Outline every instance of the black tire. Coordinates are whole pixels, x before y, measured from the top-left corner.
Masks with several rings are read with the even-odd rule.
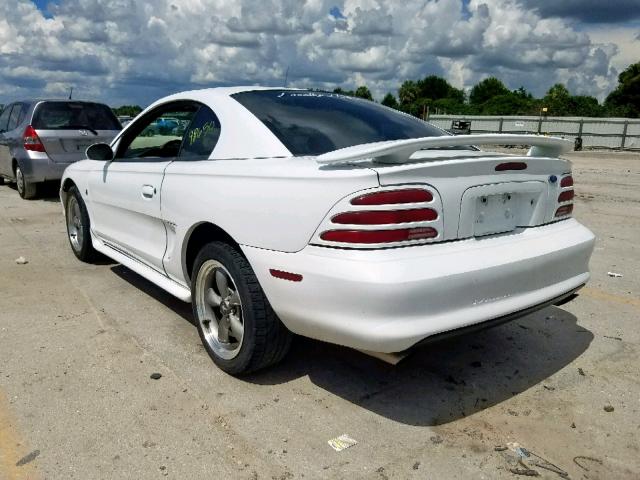
[[[76,186],[72,186],[68,191],[65,207],[65,215],[68,238],[71,248],[76,257],[80,260],[87,263],[93,263],[99,256],[98,252],[93,248],[90,232],[90,221],[86,206]],[[79,217],[72,212],[76,204],[79,211]],[[78,233],[73,231],[75,229],[81,229],[82,233],[81,238],[78,237]],[[74,217],[78,219],[77,225],[73,221]],[[73,237],[75,234],[75,242]]]
[[[234,247],[222,242],[211,242],[202,248],[195,260],[192,276],[192,299],[193,313],[201,340],[207,352],[218,367],[227,373],[233,375],[246,374],[275,364],[283,359],[291,346],[292,334],[282,323],[273,310],[261,287],[249,262]],[[233,358],[223,358],[212,347],[206,337],[205,330],[207,324],[199,310],[197,295],[198,288],[204,288],[199,284],[204,282],[202,268],[205,263],[209,265],[218,262],[230,276],[230,282],[239,296],[241,313],[244,330],[238,351]]]
[[[37,184],[30,182],[24,178],[20,165],[17,165],[15,170],[16,184],[17,189],[19,194],[21,198],[26,199],[34,199],[37,194]]]
[[[0,176],[0,186],[4,185],[6,183],[4,177]]]

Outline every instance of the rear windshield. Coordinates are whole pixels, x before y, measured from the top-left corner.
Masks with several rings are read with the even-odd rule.
[[[443,131],[421,120],[385,107],[370,101],[326,92],[279,90],[266,90],[236,93],[233,97],[262,121],[293,155],[318,155],[342,148],[360,144],[383,141],[446,135]]]
[[[32,125],[35,129],[81,129],[83,128],[97,130],[121,130],[122,127],[110,108],[102,104],[78,102],[43,102],[37,108],[34,117]]]

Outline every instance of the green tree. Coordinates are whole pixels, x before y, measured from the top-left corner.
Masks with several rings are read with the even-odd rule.
[[[359,86],[355,91],[354,96],[356,97],[365,99],[373,101],[373,97],[368,87],[364,86]]]
[[[421,116],[423,108],[418,102],[420,98],[420,92],[416,81],[411,80],[407,80],[403,82],[398,91],[399,109],[414,116]]]
[[[563,116],[572,114],[572,107],[570,91],[561,83],[555,83],[548,91],[543,99],[543,107],[548,107],[547,115],[554,116]]]
[[[449,98],[456,100],[460,103],[464,102],[464,92],[452,86],[448,81],[441,77],[433,75],[431,75],[417,82],[417,87],[419,91],[419,96],[423,98],[428,98],[434,100]]]
[[[334,88],[333,93],[349,96],[354,96],[354,91],[350,90],[345,90],[340,87],[336,87],[338,88]]]
[[[493,97],[482,104],[480,113],[484,115],[521,115],[534,114],[536,110],[532,99],[528,99],[512,92],[509,93]]]
[[[399,105],[395,97],[392,93],[391,94],[390,92],[386,94],[381,103],[386,106],[391,108],[398,109]]]
[[[138,105],[125,105],[118,107],[112,109],[115,115],[120,116],[127,116],[134,117],[140,113],[143,109]]]
[[[499,80],[494,77],[490,77],[481,81],[472,88],[469,96],[469,100],[472,105],[480,105],[494,97],[501,95],[505,95],[510,93],[509,89]]]
[[[533,100],[533,97],[531,93],[526,90],[523,86],[522,86],[517,89],[513,91],[513,94],[521,98],[523,98],[529,100]]]
[[[636,118],[640,117],[640,62],[632,64],[619,74],[618,81],[619,83],[615,90],[609,94],[605,101],[605,105],[608,111],[612,115],[627,116]]]
[[[405,107],[411,104],[416,101],[419,97],[420,92],[417,85],[415,81],[407,80],[403,82],[398,91],[398,96],[401,106]]]
[[[571,111],[571,115],[585,117],[599,117],[605,114],[604,108],[601,106],[596,98],[591,96],[585,96],[580,95],[570,97]]]

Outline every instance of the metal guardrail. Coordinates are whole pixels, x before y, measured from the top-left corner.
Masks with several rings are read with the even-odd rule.
[[[473,116],[451,115],[431,115],[427,120],[437,126],[446,130],[454,129],[454,122],[466,121],[471,122],[470,129],[470,134],[499,133],[522,134],[540,134],[558,136],[575,140],[580,139],[576,144],[581,143],[582,148],[636,149],[640,149],[640,119],[614,118],[561,117],[511,116]]]

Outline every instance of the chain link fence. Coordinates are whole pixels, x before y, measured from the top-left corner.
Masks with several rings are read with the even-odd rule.
[[[577,148],[640,149],[640,119],[612,118],[561,117],[509,116],[500,117],[494,116],[432,115],[428,118],[429,122],[445,130],[452,130],[457,133],[454,122],[456,127],[462,122],[470,122],[468,128],[471,134],[494,133],[542,134],[574,139]]]

